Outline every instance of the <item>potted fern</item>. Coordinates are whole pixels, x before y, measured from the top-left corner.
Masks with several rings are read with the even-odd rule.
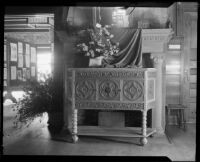
[[[29,126],[36,118],[41,117],[42,117],[45,112],[48,113],[48,118],[49,116],[48,122],[49,126],[57,127],[58,125],[60,126],[62,122],[61,120],[62,118],[62,113],[58,112],[56,112],[55,107],[53,96],[55,96],[55,88],[56,88],[51,75],[44,75],[44,80],[42,81],[29,81],[26,86],[23,87],[24,93],[23,98],[20,99],[15,106],[15,110],[17,111],[16,119],[14,123],[16,125],[20,124],[23,125]],[[59,114],[59,117],[58,115],[54,114]],[[57,121],[60,120],[59,122]]]

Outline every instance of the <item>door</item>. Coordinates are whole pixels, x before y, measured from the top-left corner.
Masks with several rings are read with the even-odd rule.
[[[184,48],[182,56],[182,62],[183,68],[182,75],[182,84],[181,89],[183,93],[181,93],[182,95],[181,94],[182,103],[187,106],[186,117],[187,122],[193,122],[191,123],[196,122],[196,95],[197,65],[197,12],[184,12],[183,17],[183,24],[184,30],[183,28],[184,38]]]

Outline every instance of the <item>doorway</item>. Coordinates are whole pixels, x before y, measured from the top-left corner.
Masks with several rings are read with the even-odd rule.
[[[50,74],[53,69],[52,62],[53,58],[54,34],[54,14],[38,14],[34,13],[28,14],[12,14],[6,13],[4,16],[4,39],[7,40],[7,43],[4,42],[4,71],[9,76],[5,78],[4,91],[6,95],[3,97],[12,97],[12,96],[18,100],[23,95],[22,86],[28,81],[27,77],[26,79],[21,81],[18,75],[18,71],[23,70],[30,71],[31,78],[35,77],[35,79],[39,81],[41,78],[40,74]],[[16,60],[11,60],[11,42],[16,46]],[[16,68],[14,76],[17,76],[11,80],[11,66]],[[34,46],[36,57],[35,62],[32,62],[32,49]],[[33,76],[31,72],[34,63],[34,70],[36,74]],[[9,55],[8,59],[5,60],[5,55]],[[27,66],[28,59],[30,64]],[[14,84],[9,84],[12,82]],[[21,63],[18,62],[21,60]],[[23,56],[20,58],[19,56]],[[29,75],[25,75],[26,77]]]

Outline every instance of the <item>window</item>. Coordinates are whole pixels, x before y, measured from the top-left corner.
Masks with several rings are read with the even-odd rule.
[[[37,61],[38,77],[38,81],[43,80],[44,80],[44,74],[46,75],[51,74],[52,70],[52,56],[51,47],[38,47],[37,57]]]

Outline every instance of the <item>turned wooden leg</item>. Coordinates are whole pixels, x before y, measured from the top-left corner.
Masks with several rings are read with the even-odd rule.
[[[77,109],[73,109],[72,124],[72,139],[75,144],[78,140],[78,136],[77,135],[78,131],[77,124],[77,116],[78,110]]]
[[[142,114],[143,118],[142,116],[142,134],[143,136],[140,140],[141,145],[143,145],[147,144],[148,141],[146,137],[147,135],[147,112],[145,109]]]

